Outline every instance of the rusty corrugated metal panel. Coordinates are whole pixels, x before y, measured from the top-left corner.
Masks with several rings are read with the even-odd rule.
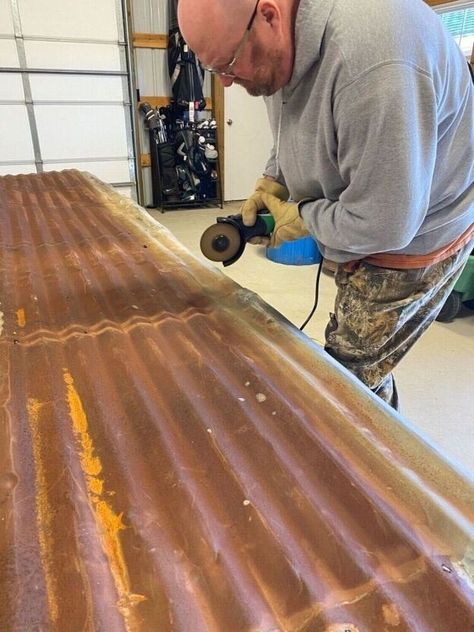
[[[419,437],[261,300],[190,254],[142,210],[86,174],[67,172],[0,178],[1,305],[0,368],[0,630],[213,631],[462,631],[473,630],[473,486]]]

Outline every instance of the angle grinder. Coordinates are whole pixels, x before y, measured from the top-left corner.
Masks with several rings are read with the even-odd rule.
[[[218,217],[215,224],[206,229],[201,238],[200,247],[203,255],[211,261],[222,262],[224,266],[228,266],[236,262],[243,253],[247,242],[254,237],[268,236],[273,232],[274,226],[274,220],[272,214],[265,210],[257,213],[257,219],[254,225],[249,227],[244,225],[240,214],[223,217]]]

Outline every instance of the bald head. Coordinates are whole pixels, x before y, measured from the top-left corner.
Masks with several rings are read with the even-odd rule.
[[[215,65],[216,61],[229,59],[243,34],[256,4],[256,0],[179,0],[178,7],[178,19],[181,32],[184,38],[192,50],[208,65]],[[209,56],[213,59],[205,59]]]
[[[242,85],[252,95],[271,95],[289,81],[292,72],[294,56],[294,21],[299,0],[227,0],[178,0],[178,18],[180,29],[185,40],[204,65],[226,73],[232,59],[232,74],[221,75],[221,79],[225,86],[230,86],[234,82]],[[250,31],[244,40],[244,34],[255,10],[255,14]]]

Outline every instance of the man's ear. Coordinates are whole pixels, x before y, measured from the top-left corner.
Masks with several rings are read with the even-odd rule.
[[[275,28],[279,24],[281,24],[281,13],[280,8],[277,3],[271,0],[264,0],[260,2],[258,7],[258,11],[264,18],[267,23],[271,26]]]

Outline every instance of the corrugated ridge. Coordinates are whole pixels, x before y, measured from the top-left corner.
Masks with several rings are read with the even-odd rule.
[[[17,478],[10,545],[18,568],[33,568],[35,573],[16,575],[17,587],[6,581],[13,609],[1,616],[7,624],[75,629],[191,630],[460,630],[472,624],[472,593],[452,562],[461,559],[472,530],[472,515],[465,499],[471,486],[407,432],[400,432],[405,444],[397,446],[383,422],[397,424],[396,418],[375,403],[273,313],[249,295],[184,253],[165,231],[153,231],[145,218],[141,227],[134,208],[75,171],[9,180],[9,186],[23,190],[22,212],[17,218],[11,207],[2,216],[3,271],[19,275],[4,282],[6,327],[0,343],[0,362],[7,368],[11,386],[2,406],[12,434],[12,467]],[[458,487],[450,497],[420,474],[435,468]],[[416,469],[407,456],[414,450],[433,462]],[[102,258],[97,254],[103,244],[110,244]],[[82,277],[91,296],[79,285]]]

